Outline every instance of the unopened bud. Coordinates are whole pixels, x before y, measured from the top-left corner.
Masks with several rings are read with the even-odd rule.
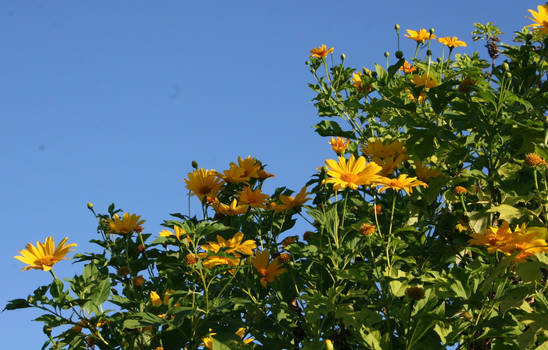
[[[432,56],[432,52],[429,48],[427,51],[427,56]]]
[[[403,52],[399,50],[395,52],[396,59],[397,58],[399,59],[403,58]]]
[[[87,204],[87,208],[90,210],[92,210],[94,206],[93,207],[93,203],[89,202]]]
[[[394,29],[397,31],[401,30],[400,29],[400,25],[399,24],[395,24]]]
[[[506,77],[508,78],[512,78],[512,73],[508,71],[508,72],[505,73]]]
[[[443,62],[442,61],[442,60],[439,56],[437,59],[438,64],[439,63]]]
[[[308,66],[310,65],[310,62],[309,61],[305,61],[305,65]]]
[[[340,57],[343,62],[346,58],[346,55],[343,53],[341,53]]]
[[[193,160],[191,164],[194,169],[198,169],[198,165],[197,161]]]
[[[331,340],[330,339],[326,339],[325,342],[325,349],[328,350],[334,350],[334,346]]]
[[[430,28],[429,32],[431,35],[434,34],[435,31],[434,28]]]
[[[388,58],[390,54],[387,50],[384,54],[385,57]]]
[[[415,287],[411,287],[406,290],[407,295],[412,299],[417,300],[417,301],[420,300],[424,298],[425,292],[423,288],[416,286]]]

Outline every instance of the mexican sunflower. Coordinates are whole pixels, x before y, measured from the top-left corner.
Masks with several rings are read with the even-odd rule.
[[[381,175],[386,176],[392,174],[399,165],[408,159],[407,150],[403,143],[399,141],[382,141],[378,139],[370,142],[366,145],[362,146],[361,150],[364,155],[368,156],[369,159],[382,167]]]
[[[320,58],[324,58],[329,54],[333,52],[334,48],[329,48],[328,50],[325,44],[324,44],[320,46],[311,50],[310,51],[311,55],[308,57]]]
[[[460,46],[466,47],[467,45],[464,41],[460,41],[456,36],[453,36],[452,38],[448,36],[449,37],[440,37],[438,40],[438,42],[442,43],[442,44],[447,46],[451,49],[453,49]]]
[[[217,176],[217,172],[214,170],[208,170],[200,168],[188,174],[188,179],[184,179],[186,184],[186,188],[192,192],[202,201],[205,196],[211,197],[215,197],[220,190],[223,185],[222,180]]]
[[[286,272],[286,268],[282,268],[282,266],[277,258],[273,259],[269,264],[270,255],[269,251],[266,249],[256,256],[251,258],[251,262],[258,272],[261,277],[260,280],[261,285],[266,288],[267,284],[273,282],[275,278]]]
[[[418,31],[407,29],[407,34],[405,34],[406,37],[415,41],[420,44],[424,43],[424,41],[431,39],[436,39],[436,35],[432,34],[431,34],[425,29],[421,29]]]
[[[271,209],[277,213],[289,210],[294,208],[300,206],[312,198],[306,197],[311,192],[306,192],[307,188],[305,185],[297,194],[296,196],[279,195],[279,200],[283,203],[279,204],[275,203],[271,203]]]
[[[336,191],[344,189],[348,187],[354,190],[363,185],[368,185],[376,181],[380,178],[378,174],[383,168],[374,162],[366,163],[365,157],[361,156],[357,159],[352,154],[349,160],[341,156],[338,158],[338,162],[332,159],[326,160],[326,164],[329,168],[327,172],[330,177],[322,181],[327,184],[332,183],[333,187]]]
[[[141,216],[134,214],[130,214],[126,212],[123,215],[121,220],[118,214],[114,214],[112,219],[107,220],[109,227],[112,232],[116,234],[127,234],[131,233],[135,231],[142,230],[141,224],[142,224],[146,221],[141,219]]]
[[[402,190],[409,194],[413,192],[412,188],[419,186],[427,187],[428,185],[424,182],[419,180],[415,177],[410,177],[406,174],[402,174],[395,178],[383,178],[377,183],[384,187],[379,188],[378,192],[381,193],[388,189],[392,189],[396,191]]]
[[[36,246],[30,243],[26,244],[26,249],[19,251],[20,256],[15,256],[14,258],[28,265],[21,270],[24,271],[31,269],[40,269],[44,271],[50,271],[55,264],[61,260],[68,260],[64,258],[68,252],[73,250],[70,248],[77,246],[77,244],[73,243],[65,245],[68,239],[67,237],[62,240],[56,248],[53,238],[50,236],[46,238],[45,243],[36,242]]]
[[[548,5],[538,5],[537,8],[538,13],[533,10],[529,9],[529,11],[533,17],[526,17],[530,19],[535,22],[525,27],[535,27],[537,32],[545,35],[548,34]]]

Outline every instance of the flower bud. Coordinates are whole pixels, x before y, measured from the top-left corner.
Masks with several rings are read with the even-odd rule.
[[[90,210],[94,209],[93,208],[93,203],[89,202],[87,204],[87,208]]]
[[[193,160],[191,163],[191,164],[194,169],[198,169],[198,165],[197,161]]]
[[[439,57],[436,59],[438,63],[441,63],[442,61],[443,60]]]
[[[429,32],[431,35],[434,34],[435,31],[434,28],[430,28]]]
[[[343,62],[346,58],[346,55],[343,53],[341,53],[340,57]]]
[[[504,62],[502,65],[504,70],[507,71],[509,71],[510,68],[508,62]]]
[[[310,231],[306,231],[303,235],[303,239],[308,242],[310,242],[313,236],[314,236],[314,232]]]
[[[387,50],[384,54],[385,57],[388,58],[390,54]]]
[[[286,263],[290,261],[291,259],[291,255],[288,253],[283,252],[283,253],[280,254],[278,259],[280,263]]]
[[[325,349],[328,350],[334,350],[334,346],[331,340],[330,339],[326,339],[325,342]]]
[[[403,58],[403,52],[401,50],[397,50],[395,53],[396,58],[400,59]]]
[[[432,56],[432,52],[429,48],[427,51],[427,56]]]
[[[417,301],[423,299],[425,294],[425,292],[423,288],[418,286],[414,286],[416,287],[411,287],[406,290],[407,295],[412,299],[417,300]]]
[[[397,31],[401,30],[400,29],[400,25],[399,24],[395,24],[394,29]]]

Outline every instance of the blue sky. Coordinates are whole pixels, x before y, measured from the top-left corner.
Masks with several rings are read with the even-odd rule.
[[[455,35],[470,44],[466,52],[478,50],[486,57],[485,49],[471,40],[472,23],[494,21],[505,33],[502,41],[511,42],[511,33],[530,23],[527,10],[542,3],[528,0],[478,1],[300,1],[161,1],[1,1],[0,5],[0,117],[2,122],[0,142],[0,211],[5,237],[0,249],[5,285],[0,294],[1,308],[11,299],[26,296],[39,285],[50,283],[50,275],[41,271],[19,272],[24,265],[12,257],[29,242],[43,241],[48,235],[78,243],[78,252],[93,249],[86,241],[95,237],[95,222],[85,206],[89,200],[103,213],[112,201],[127,211],[139,213],[147,220],[145,231],[157,233],[170,212],[188,212],[184,179],[195,159],[204,168],[224,169],[239,156],[253,155],[267,164],[267,171],[275,174],[267,191],[283,185],[298,191],[325,159],[333,156],[326,139],[316,136],[311,127],[319,121],[306,83],[313,81],[305,65],[309,50],[324,43],[335,48],[335,59],[344,51],[349,65],[358,68],[384,62],[383,52],[397,50],[393,25],[398,22],[404,30],[435,27],[437,36]],[[29,321],[39,315],[32,310],[0,313],[3,348],[38,349],[44,341],[40,324]],[[56,266],[57,275],[70,277],[80,269],[67,261]],[[402,37],[402,47],[407,57],[413,55],[415,43]],[[434,45],[434,58],[441,55],[441,45]],[[294,235],[307,228],[304,224],[296,227]]]

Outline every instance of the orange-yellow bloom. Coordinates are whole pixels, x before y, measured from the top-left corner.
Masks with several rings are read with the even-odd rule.
[[[408,159],[407,150],[403,143],[399,141],[391,141],[383,142],[378,139],[368,143],[366,146],[362,146],[361,151],[365,155],[371,160],[382,167],[380,174],[384,176],[392,174],[399,165]]]
[[[425,74],[421,75],[414,74],[411,79],[411,83],[418,87],[423,86],[427,88],[437,87],[439,84],[437,80],[430,76],[426,75]]]
[[[324,44],[320,46],[311,50],[310,51],[311,55],[308,57],[323,58],[324,58],[329,54],[333,52],[334,48],[329,48],[328,50],[325,44]]]
[[[430,181],[430,179],[438,177],[441,173],[441,170],[437,168],[428,167],[421,162],[416,160],[415,165],[415,172],[418,178],[426,182]]]
[[[424,182],[419,180],[415,177],[408,178],[408,174],[402,174],[397,177],[392,179],[390,178],[383,178],[378,181],[383,187],[379,188],[378,192],[381,193],[388,189],[392,189],[396,191],[402,190],[409,194],[413,192],[411,188],[419,186],[427,187],[428,185]]]
[[[417,66],[412,66],[406,59],[404,63],[400,68],[400,70],[407,74],[415,72],[418,68]]]
[[[182,235],[188,234],[187,233],[184,229],[177,225],[174,225],[174,232],[172,232],[168,230],[163,230],[158,234],[163,237],[168,237],[174,235],[179,242],[181,238],[181,234]],[[190,236],[187,235],[187,238],[189,242],[190,240]]]
[[[18,252],[21,256],[15,256],[14,258],[28,265],[21,270],[24,271],[31,269],[40,269],[44,271],[50,271],[55,264],[61,260],[69,260],[63,257],[73,249],[70,248],[77,246],[77,243],[65,244],[68,239],[66,236],[56,248],[52,235],[46,238],[45,243],[36,242],[36,247],[30,243],[27,244],[25,249]]]
[[[159,295],[155,291],[151,291],[150,294],[150,299],[153,306],[158,306],[162,304],[162,300]]]
[[[453,49],[460,46],[466,47],[467,45],[464,41],[460,41],[456,36],[453,36],[452,38],[448,36],[449,37],[440,37],[437,41],[447,46],[452,49]]]
[[[306,196],[311,193],[306,191],[307,189],[305,185],[297,194],[296,197],[283,195],[279,195],[279,199],[283,204],[278,204],[272,203],[271,207],[276,213],[289,210],[294,208],[300,206],[306,202],[311,199]]]
[[[214,210],[218,213],[229,216],[235,216],[246,213],[250,205],[244,204],[239,204],[237,199],[233,199],[230,205],[222,203],[216,198],[212,206],[213,206]]]
[[[210,269],[216,266],[221,265],[238,266],[240,259],[240,255],[239,253],[247,255],[252,255],[254,250],[257,246],[255,241],[251,240],[242,241],[244,236],[242,232],[238,232],[230,239],[225,240],[222,236],[217,235],[217,242],[213,241],[203,245],[200,247],[207,252],[199,254],[201,258],[207,257],[206,261],[203,262],[204,267]],[[208,256],[208,252],[218,253],[222,250],[228,254],[232,254],[234,258],[224,256],[212,255]]]
[[[431,34],[425,29],[421,29],[418,31],[407,29],[407,34],[405,34],[406,37],[410,39],[414,40],[418,43],[424,43],[424,41],[431,39],[436,39],[436,35],[432,34]]]
[[[329,143],[331,146],[333,151],[340,155],[343,154],[349,145],[350,144],[350,140],[339,137],[336,138],[332,137]]]
[[[370,77],[366,75],[365,75],[360,71],[356,71],[358,72],[353,73],[351,81],[352,85],[358,90],[362,92],[369,92],[373,89],[370,83],[369,84],[370,78]],[[364,69],[367,73],[371,72],[365,68]]]
[[[244,187],[242,191],[238,195],[238,199],[240,204],[244,204],[248,205],[253,208],[265,208],[265,201],[270,197],[266,194],[262,193],[260,189],[253,190],[249,187]]]
[[[256,256],[251,258],[251,262],[258,272],[261,277],[260,280],[261,285],[266,288],[267,284],[273,282],[275,278],[286,272],[286,269],[281,266],[277,258],[273,259],[269,264],[270,255],[269,252],[266,248],[265,250]]]
[[[533,10],[529,9],[529,11],[533,17],[526,17],[530,19],[535,22],[525,27],[534,27],[537,32],[545,35],[548,34],[548,5],[538,5],[537,8],[538,13]]]
[[[217,174],[219,174],[214,170],[208,170],[200,168],[188,174],[188,179],[184,179],[186,184],[186,188],[193,192],[201,201],[206,196],[214,198],[220,190],[223,185],[222,180],[218,178]]]
[[[134,214],[130,214],[125,212],[121,220],[118,214],[114,214],[112,219],[107,220],[111,231],[116,234],[126,234],[131,233],[138,230],[143,228],[139,225],[144,224],[145,220],[140,220],[141,216]]]
[[[353,154],[350,159],[346,160],[343,156],[338,157],[338,162],[332,159],[326,160],[326,164],[329,168],[327,173],[330,177],[324,180],[323,183],[332,183],[333,187],[336,191],[344,189],[348,187],[354,190],[363,185],[368,185],[379,179],[378,174],[383,168],[374,162],[366,163],[365,157],[361,156],[356,160]]]

